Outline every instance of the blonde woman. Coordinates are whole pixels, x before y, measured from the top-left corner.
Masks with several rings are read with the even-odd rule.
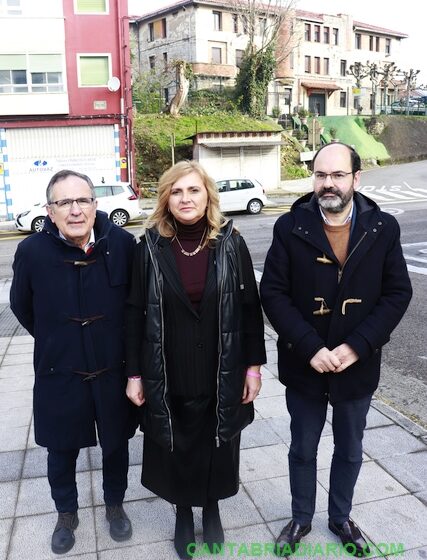
[[[202,507],[203,539],[210,547],[225,540],[217,502],[238,492],[240,432],[253,420],[253,402],[261,388],[260,367],[266,360],[262,314],[250,256],[245,243],[233,226],[220,212],[216,184],[196,161],[183,161],[166,170],[159,182],[157,207],[148,222],[146,232],[137,248],[127,314],[127,395],[141,410],[141,427],[145,433],[141,484],[177,507],[174,544],[180,558],[190,558],[188,545],[195,542],[192,506]]]

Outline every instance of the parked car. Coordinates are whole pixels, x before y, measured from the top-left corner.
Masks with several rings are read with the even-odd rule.
[[[409,99],[408,106],[409,114],[414,115],[414,114],[423,115],[427,113],[427,108],[425,104],[417,100],[413,99]],[[405,114],[407,110],[407,105],[406,98],[398,101],[393,102],[390,107],[392,114]]]
[[[223,212],[240,211],[246,211],[250,214],[256,214],[260,213],[264,205],[268,202],[265,193],[264,189],[260,183],[254,179],[241,178],[239,179],[224,179],[216,182],[218,189],[220,200],[220,207]]]
[[[129,183],[121,182],[120,183],[95,185],[96,197],[98,201],[98,209],[107,213],[111,221],[118,226],[123,227],[131,220],[138,218],[142,213],[137,196]],[[20,231],[29,232],[40,232],[43,228],[45,216],[47,215],[46,203],[38,203],[33,205],[30,209],[18,214],[15,220],[15,225]]]

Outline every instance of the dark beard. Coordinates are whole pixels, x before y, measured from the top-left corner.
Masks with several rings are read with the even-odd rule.
[[[315,193],[319,206],[323,209],[331,213],[341,213],[353,197],[354,193],[354,189],[352,188],[346,193],[341,193],[337,188],[333,187],[324,187],[317,193]],[[332,199],[321,199],[327,193],[333,193],[336,197]]]

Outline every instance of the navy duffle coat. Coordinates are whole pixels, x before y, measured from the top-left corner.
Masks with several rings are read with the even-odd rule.
[[[124,311],[135,241],[132,235],[111,223],[104,212],[97,211],[94,228],[96,241],[91,253],[86,255],[84,251],[61,238],[55,225],[47,218],[42,232],[34,234],[20,243],[17,249],[13,266],[14,274],[10,295],[11,307],[19,321],[35,339],[34,358],[35,381],[34,386],[34,417],[35,439],[38,445],[60,450],[75,449],[96,445],[96,425],[101,446],[105,456],[133,434],[132,407],[125,394],[126,379],[124,375]]]

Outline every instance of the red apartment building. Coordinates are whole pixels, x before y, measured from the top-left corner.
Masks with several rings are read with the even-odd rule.
[[[131,78],[127,0],[45,0],[41,3],[30,0],[3,0],[0,4],[0,153],[0,218],[9,219],[32,204],[45,200],[45,190],[50,177],[60,169],[69,168],[88,174],[95,183],[131,180],[133,175]]]

